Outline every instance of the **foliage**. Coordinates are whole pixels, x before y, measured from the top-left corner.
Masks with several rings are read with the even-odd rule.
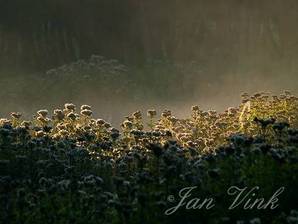
[[[0,213],[1,221],[5,223],[182,223],[240,223],[246,221],[250,223],[294,223],[297,218],[297,210],[298,162],[297,98],[286,91],[283,95],[272,97],[263,93],[258,93],[252,96],[244,94],[242,104],[236,108],[230,108],[221,114],[213,111],[202,112],[198,106],[193,106],[191,118],[179,119],[173,116],[171,111],[165,110],[158,120],[156,110],[148,110],[148,126],[143,120],[140,110],[127,117],[118,130],[102,119],[93,119],[91,105],[82,105],[79,111],[74,104],[68,103],[61,109],[55,109],[51,118],[47,109],[39,110],[31,121],[22,120],[22,114],[15,112],[11,113],[11,119],[0,119],[0,188],[1,206]],[[228,206],[231,202],[225,191],[232,185],[243,187],[260,186],[259,196],[268,198],[279,188],[284,186],[286,190],[281,196],[279,210],[227,210]],[[193,195],[199,197],[216,197],[216,209],[211,211],[203,210],[188,210],[182,209],[169,216],[164,215],[166,209],[173,206],[173,202],[167,199],[169,195],[177,195],[181,188],[197,185],[198,191]]]

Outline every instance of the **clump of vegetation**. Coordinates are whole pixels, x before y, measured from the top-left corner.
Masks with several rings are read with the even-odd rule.
[[[52,115],[45,109],[39,110],[31,120],[23,120],[21,114],[16,112],[11,113],[11,119],[0,119],[0,192],[1,202],[0,215],[2,223],[181,223],[293,223],[297,218],[297,196],[296,192],[298,185],[298,132],[297,128],[298,110],[298,98],[286,92],[278,97],[263,93],[253,95],[243,94],[243,101],[237,108],[230,108],[220,114],[215,111],[203,111],[197,106],[192,106],[190,118],[177,119],[170,110],[165,110],[158,119],[155,109],[147,111],[148,121],[146,125],[140,110],[126,117],[119,130],[104,120],[93,118],[92,106],[83,105],[78,109],[76,105],[67,102],[62,109],[55,109]],[[249,187],[260,186],[259,197],[269,198],[279,187],[286,187],[280,199],[280,207],[276,210],[228,210],[228,205],[232,202],[225,192],[230,186]],[[169,216],[165,215],[166,209],[173,206],[173,201],[168,199],[169,195],[177,196],[181,188],[197,185],[198,190],[193,197],[216,197],[216,207],[212,210],[189,210],[181,209]]]

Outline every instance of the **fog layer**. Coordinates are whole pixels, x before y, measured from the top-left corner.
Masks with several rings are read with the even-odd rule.
[[[163,1],[107,0],[90,0],[82,1],[54,0],[35,1],[11,0],[0,2],[0,116],[7,116],[10,111],[20,111],[28,116],[36,110],[42,108],[62,107],[65,102],[93,105],[96,115],[116,123],[125,115],[137,109],[145,110],[153,107],[160,110],[167,108],[175,111],[177,115],[185,115],[192,104],[199,104],[205,109],[213,108],[220,110],[226,107],[236,105],[239,101],[239,96],[242,91],[252,92],[264,90],[278,93],[286,88],[297,94],[298,74],[298,28],[296,24],[298,17],[298,2],[294,0],[240,0],[217,0],[211,1],[199,0],[179,1],[167,0]]]

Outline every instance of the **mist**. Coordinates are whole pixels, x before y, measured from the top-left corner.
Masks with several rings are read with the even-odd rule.
[[[241,92],[253,93],[259,91],[269,91],[277,94],[284,90],[289,90],[297,94],[298,74],[298,29],[296,23],[298,16],[298,2],[294,0],[253,0],[247,1],[231,0],[225,1],[221,0],[207,1],[202,0],[176,1],[90,0],[82,2],[77,0],[52,1],[46,0],[38,2],[27,0],[25,4],[22,0],[0,1],[0,116],[6,116],[12,111],[18,111],[29,117],[37,110],[43,108],[52,109],[63,106],[65,102],[74,102],[78,107],[82,104],[90,104],[93,108],[96,117],[100,117],[114,124],[118,124],[127,115],[136,110],[145,111],[151,107],[160,111],[170,108],[178,117],[188,116],[191,105],[198,105],[205,109],[215,109],[221,111],[227,107],[238,105]]]

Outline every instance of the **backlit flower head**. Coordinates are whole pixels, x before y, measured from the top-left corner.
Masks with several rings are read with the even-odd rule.
[[[46,134],[42,131],[37,131],[35,134],[36,137],[39,138],[46,136],[44,135]]]
[[[44,117],[45,118],[48,114],[48,110],[44,109],[43,110],[39,110],[37,113],[38,115]]]
[[[11,120],[3,118],[1,119],[0,120],[0,125],[2,126],[7,125],[11,126],[9,125],[13,125],[12,124]]]
[[[85,109],[81,111],[81,115],[88,116],[88,117],[92,115],[92,111],[87,109]]]
[[[109,128],[113,126],[109,123],[107,121],[104,125],[105,128]]]
[[[64,136],[68,135],[68,131],[64,130],[60,130],[59,133],[59,135]]]
[[[66,103],[64,106],[65,109],[69,111],[75,111],[76,107],[74,104],[70,103]]]
[[[91,106],[87,105],[82,105],[81,107],[81,111],[86,110],[90,110],[91,112]]]
[[[161,115],[161,116],[166,118],[171,116],[171,111],[169,110],[164,110]]]
[[[21,113],[17,112],[12,112],[11,115],[12,118],[16,119],[20,119],[22,115]]]
[[[229,115],[233,115],[237,113],[237,108],[231,107],[228,108],[228,113]]]
[[[97,119],[96,121],[96,125],[101,126],[103,126],[106,122],[102,119]]]
[[[58,120],[63,120],[65,116],[63,111],[59,109],[55,109],[57,110],[54,110],[54,118],[56,118]]]
[[[147,111],[147,116],[150,118],[154,118],[157,114],[156,110],[152,109],[151,109]]]
[[[68,118],[74,121],[75,119],[76,121],[76,117],[75,113],[71,112],[67,114],[67,118]]]
[[[200,107],[196,105],[194,106],[192,106],[191,109],[192,112],[197,112],[201,109],[198,108]]]
[[[43,116],[38,116],[36,119],[40,122],[44,124],[48,123],[50,120],[50,119]]]
[[[127,120],[123,122],[123,124],[124,128],[131,129],[133,127],[133,123]]]
[[[132,114],[132,115],[134,119],[141,119],[142,117],[142,115],[140,111],[137,111]]]
[[[22,126],[26,128],[29,128],[31,124],[31,122],[29,121],[24,121],[21,123],[21,127]]]

